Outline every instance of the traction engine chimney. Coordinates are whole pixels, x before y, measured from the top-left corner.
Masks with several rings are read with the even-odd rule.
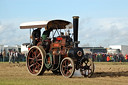
[[[78,47],[79,42],[78,41],[78,28],[79,16],[73,16],[73,27],[74,39],[74,47]]]

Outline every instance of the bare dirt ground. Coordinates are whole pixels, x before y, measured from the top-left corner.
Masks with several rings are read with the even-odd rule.
[[[0,63],[0,85],[128,85],[128,63],[122,63],[118,62],[118,63],[111,62],[99,63],[95,63],[95,72],[92,78],[87,78],[75,76],[71,78],[65,78],[60,75],[54,75],[50,70],[49,72],[47,71],[43,74],[45,75],[37,76],[33,76],[28,73],[25,63],[15,64],[10,64],[6,62],[7,63]]]

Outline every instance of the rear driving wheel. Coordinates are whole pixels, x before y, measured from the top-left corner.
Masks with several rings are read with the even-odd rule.
[[[73,58],[72,60],[70,57],[67,57],[65,58],[61,61],[60,69],[61,73],[64,77],[71,78],[73,76],[75,69]]]
[[[45,70],[44,64],[43,60],[44,62],[44,58],[46,54],[45,51],[42,46],[35,46],[31,47],[28,53],[27,60],[26,58],[27,68],[30,74],[35,75],[39,75],[43,74]]]

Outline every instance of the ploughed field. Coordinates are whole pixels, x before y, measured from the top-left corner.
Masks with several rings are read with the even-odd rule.
[[[18,63],[13,64],[10,64],[7,62],[4,63],[0,62],[0,85],[128,85],[128,63],[124,63],[118,62],[117,63],[113,62],[103,62],[97,63],[99,62],[95,62],[95,72],[92,78],[85,78],[78,75],[80,73],[77,73],[77,75],[72,77],[73,78],[64,78],[63,76],[59,75],[55,75],[50,71],[45,71],[44,75],[38,76],[33,76],[28,73],[25,62],[24,63],[16,64]]]

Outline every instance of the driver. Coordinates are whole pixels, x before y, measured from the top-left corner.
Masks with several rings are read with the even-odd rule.
[[[41,28],[38,28],[34,30],[33,31],[32,33],[33,45],[37,45],[37,42],[38,44],[40,37],[41,33],[40,29],[41,31]]]

